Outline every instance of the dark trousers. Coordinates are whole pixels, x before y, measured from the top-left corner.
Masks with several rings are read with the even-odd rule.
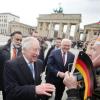
[[[56,89],[55,96],[55,100],[61,100],[61,99],[63,95],[63,91],[64,93],[65,88],[64,84],[61,82],[59,82],[59,83],[55,85]]]
[[[6,100],[6,95],[5,91],[2,91],[3,100]]]

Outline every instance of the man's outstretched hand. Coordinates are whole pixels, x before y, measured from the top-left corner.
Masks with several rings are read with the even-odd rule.
[[[55,91],[55,86],[51,84],[47,83],[42,83],[44,84],[41,84],[37,86],[36,87],[36,94],[40,95],[44,95],[51,96],[52,94],[51,93]]]

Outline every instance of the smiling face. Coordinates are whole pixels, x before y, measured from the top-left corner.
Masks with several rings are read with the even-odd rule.
[[[71,47],[71,41],[67,39],[63,39],[61,43],[61,47],[62,51],[66,53],[68,50],[69,52],[69,50]]]
[[[40,51],[40,47],[39,43],[37,39],[33,39],[33,41],[29,42],[30,43],[26,45],[29,45],[27,47],[23,49],[23,53],[30,63],[31,62],[36,62],[37,59]]]

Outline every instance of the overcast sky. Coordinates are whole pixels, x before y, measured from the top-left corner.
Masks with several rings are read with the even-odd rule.
[[[16,15],[20,17],[20,22],[30,25],[35,26],[33,25],[37,25],[37,18],[39,14],[49,14],[53,12],[53,9],[57,8],[59,3],[61,3],[61,5],[63,8],[63,12],[66,14],[82,14],[82,19],[81,26],[83,29],[83,25],[92,23],[97,22],[100,20],[100,0],[0,0],[0,13],[7,12],[9,12]]]

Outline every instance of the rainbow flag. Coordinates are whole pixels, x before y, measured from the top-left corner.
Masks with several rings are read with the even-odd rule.
[[[87,100],[88,97],[92,97],[93,92],[94,88],[94,78],[93,65],[91,60],[87,54],[82,51],[80,51],[78,56],[76,60],[75,68],[82,74],[84,80],[85,86],[84,99],[85,100]]]

